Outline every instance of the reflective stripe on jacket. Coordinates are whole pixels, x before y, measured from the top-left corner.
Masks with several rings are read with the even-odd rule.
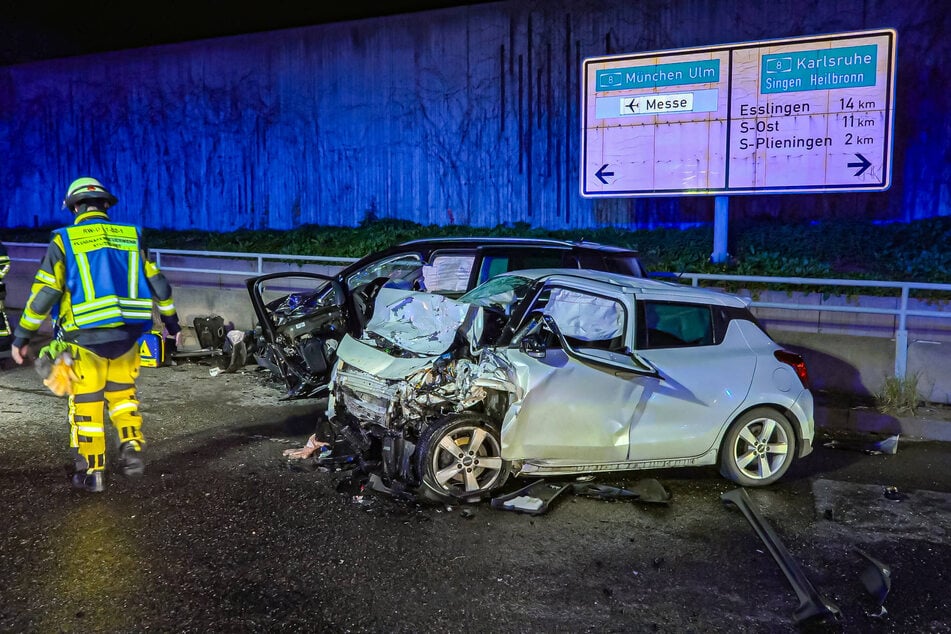
[[[136,226],[110,222],[88,221],[53,231],[61,238],[65,255],[66,291],[58,308],[52,316],[65,332],[80,329],[152,323],[152,296],[141,257],[139,234]]]

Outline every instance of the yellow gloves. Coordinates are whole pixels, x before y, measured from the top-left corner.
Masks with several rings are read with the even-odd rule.
[[[73,395],[74,391],[73,383],[79,379],[73,369],[73,358],[66,343],[59,341],[53,341],[41,350],[35,364],[36,370],[43,379],[43,383],[57,396]]]

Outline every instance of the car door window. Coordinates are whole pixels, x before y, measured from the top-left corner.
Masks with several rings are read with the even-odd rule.
[[[622,304],[614,299],[572,289],[557,287],[547,287],[540,292],[530,304],[527,315],[542,313],[551,317],[564,337],[571,346],[579,351],[590,350],[621,350],[625,347],[624,336],[626,321],[626,312]],[[551,345],[558,345],[554,340],[550,340]]]
[[[709,305],[666,302],[640,301],[638,305],[639,317],[637,325],[637,333],[638,349],[649,349],[713,345],[712,313]]]
[[[422,273],[424,290],[434,293],[457,296],[467,291],[475,258],[474,254],[449,254],[443,255],[435,254],[430,263],[422,267]]]

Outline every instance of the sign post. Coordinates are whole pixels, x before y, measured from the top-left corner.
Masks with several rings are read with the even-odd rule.
[[[888,29],[584,59],[583,127],[580,184],[583,197],[614,197],[712,195],[725,197],[733,194],[880,191],[890,187],[894,123],[895,31]]]

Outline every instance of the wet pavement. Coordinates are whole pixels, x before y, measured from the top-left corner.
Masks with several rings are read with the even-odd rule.
[[[0,431],[4,439],[0,469],[0,552],[6,568],[0,580],[0,631],[73,632],[176,631],[471,632],[800,631],[792,617],[799,604],[793,589],[743,516],[720,501],[720,495],[735,488],[712,468],[653,471],[598,477],[599,483],[632,487],[645,478],[656,478],[673,494],[669,505],[600,500],[566,494],[540,517],[492,509],[487,503],[467,506],[419,505],[359,489],[344,472],[315,471],[281,456],[285,449],[303,446],[322,413],[322,401],[281,401],[282,391],[261,371],[211,376],[207,364],[144,369],[140,387],[148,444],[147,473],[138,481],[111,475],[102,495],[73,491],[67,481],[65,402],[47,391],[31,368],[5,366],[0,373]],[[821,435],[814,454],[795,465],[785,480],[772,488],[749,490],[750,497],[818,591],[843,611],[838,623],[807,623],[809,630],[860,632],[951,632],[951,443],[900,440],[896,454],[868,454],[843,442],[872,438],[829,429]],[[891,566],[891,584],[884,617],[860,579],[867,565],[856,547]],[[527,483],[511,480],[507,492]]]

